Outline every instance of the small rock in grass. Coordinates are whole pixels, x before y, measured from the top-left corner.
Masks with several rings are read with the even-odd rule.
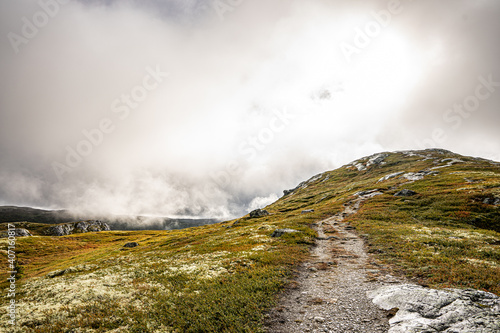
[[[126,243],[123,247],[128,248],[133,248],[138,246],[140,245],[136,242],[128,242],[130,243]]]
[[[393,195],[396,196],[405,196],[405,197],[409,196],[413,196],[417,194],[417,192],[411,190],[405,189],[404,189],[400,191]]]
[[[280,237],[285,234],[288,233],[294,233],[299,232],[298,230],[290,229],[277,229],[272,233],[271,237]]]
[[[300,213],[303,214],[310,213],[314,212],[314,209],[307,209],[309,210],[304,210]]]

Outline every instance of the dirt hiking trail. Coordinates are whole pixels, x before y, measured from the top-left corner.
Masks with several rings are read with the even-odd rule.
[[[312,250],[312,259],[302,264],[296,281],[295,288],[291,288],[283,294],[277,307],[271,311],[267,319],[267,328],[269,333],[316,332],[359,332],[376,333],[387,332],[389,328],[388,320],[390,315],[373,304],[365,292],[393,283],[401,283],[402,281],[391,276],[373,261],[365,249],[364,241],[344,219],[348,216],[356,213],[363,201],[382,193],[373,191],[358,194],[357,198],[346,204],[342,212],[315,224],[318,235],[316,246]]]

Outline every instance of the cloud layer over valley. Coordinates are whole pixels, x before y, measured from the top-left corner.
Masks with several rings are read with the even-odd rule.
[[[4,1],[0,5],[0,204],[69,209],[95,213],[226,218],[238,216],[278,198],[283,191],[316,174],[380,151],[440,147],[464,154],[500,160],[500,44],[500,2],[492,0],[470,1],[301,1],[295,0],[209,1],[68,1],[44,0],[36,1]]]

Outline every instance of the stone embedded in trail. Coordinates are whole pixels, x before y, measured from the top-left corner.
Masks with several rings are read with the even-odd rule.
[[[419,193],[416,192],[411,190],[405,189],[404,189],[393,195],[396,196],[402,196],[406,197],[409,196],[413,196]]]
[[[267,210],[261,209],[258,209],[251,211],[249,215],[250,215],[250,218],[257,218],[269,215],[269,212]]]
[[[272,233],[271,237],[280,237],[285,234],[288,233],[294,233],[299,232],[298,230],[290,229],[277,229]]]
[[[409,284],[384,287],[367,293],[368,297],[372,298],[374,303],[383,309],[388,310],[395,308],[399,309],[395,316],[389,322],[391,327],[388,333],[419,332],[443,332],[447,333],[464,332],[500,332],[500,297],[490,293],[469,289],[464,290],[454,289],[437,290]]]

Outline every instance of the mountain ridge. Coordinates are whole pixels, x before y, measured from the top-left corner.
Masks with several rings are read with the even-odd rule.
[[[112,230],[159,230],[180,229],[199,226],[219,222],[221,221],[217,219],[197,218],[179,218],[159,217],[137,216],[113,215],[87,214],[78,214],[74,213],[69,210],[51,210],[28,207],[12,206],[0,206],[0,228],[4,223],[21,222],[27,222],[35,224],[61,224],[92,220],[99,220],[109,224]]]

